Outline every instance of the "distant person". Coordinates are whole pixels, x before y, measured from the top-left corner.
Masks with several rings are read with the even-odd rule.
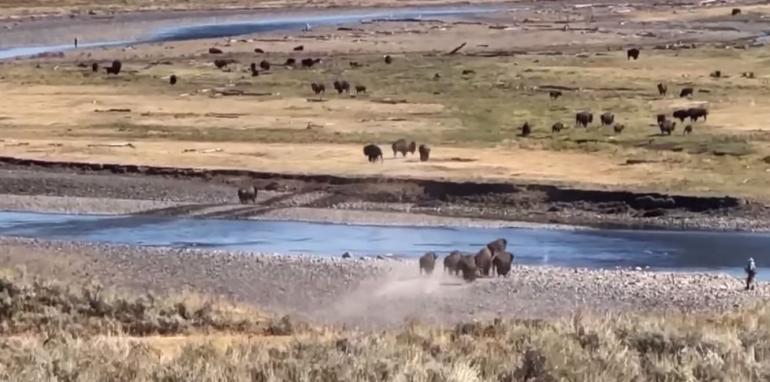
[[[78,46],[78,39],[76,38],[74,38],[74,47],[77,48]]]
[[[754,288],[753,282],[756,275],[756,266],[753,258],[749,258],[746,266],[745,270],[747,274],[746,285],[746,290],[753,290]]]

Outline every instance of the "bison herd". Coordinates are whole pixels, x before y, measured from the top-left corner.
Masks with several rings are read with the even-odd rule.
[[[431,150],[429,146],[420,143],[419,148],[415,141],[407,142],[407,140],[402,138],[393,142],[391,146],[393,152],[393,156],[396,157],[400,153],[404,158],[408,153],[413,155],[416,151],[419,153],[420,161],[424,162],[429,160]],[[364,147],[363,151],[369,162],[374,163],[378,161],[383,162],[383,154],[381,148],[374,144],[369,144]]]
[[[493,272],[500,276],[508,276],[511,270],[514,256],[511,252],[506,251],[507,243],[507,239],[501,238],[489,243],[474,254],[457,251],[453,251],[446,256],[443,261],[444,272],[453,275],[461,276],[465,280],[469,282],[475,280],[479,277],[490,277]],[[419,259],[419,266],[420,274],[424,274],[431,275],[434,270],[438,257],[434,252],[428,252]]]

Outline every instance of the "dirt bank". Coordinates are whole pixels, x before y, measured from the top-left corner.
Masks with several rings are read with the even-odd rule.
[[[429,277],[419,276],[416,260],[343,259],[201,250],[187,250],[0,238],[0,267],[22,266],[37,274],[55,274],[57,278],[87,282],[91,279],[104,282],[112,288],[149,292],[162,295],[172,291],[177,293],[185,290],[242,301],[270,311],[293,314],[312,321],[376,327],[402,324],[405,319],[415,319],[426,322],[445,323],[508,316],[520,318],[552,318],[571,314],[578,309],[597,312],[680,311],[720,311],[744,305],[770,296],[766,283],[760,283],[754,292],[742,291],[742,280],[722,275],[663,273],[621,270],[603,271],[549,267],[516,266],[510,277],[484,279],[468,284],[439,270]]]
[[[5,157],[0,159],[0,194],[34,196],[78,197],[80,201],[58,206],[59,211],[90,213],[139,213],[149,215],[233,218],[254,218],[267,215],[281,217],[281,210],[294,209],[283,216],[307,220],[323,214],[323,210],[398,212],[428,216],[476,218],[537,223],[613,227],[726,230],[768,230],[770,213],[764,204],[728,197],[703,197],[688,195],[670,195],[611,190],[587,190],[554,185],[446,181],[442,180],[283,174],[235,170],[217,170],[22,160]],[[10,197],[1,205],[6,209],[49,210],[42,199]],[[251,184],[262,190],[256,206],[237,205],[236,188]],[[129,207],[132,200],[141,202]],[[118,200],[113,206],[110,200]]]

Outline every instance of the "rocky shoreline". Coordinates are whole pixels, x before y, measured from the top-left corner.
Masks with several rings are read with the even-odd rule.
[[[548,318],[571,315],[580,310],[613,313],[654,312],[719,312],[745,306],[770,297],[770,291],[765,282],[759,282],[755,291],[743,291],[743,280],[721,274],[670,273],[633,270],[596,270],[542,266],[515,266],[510,277],[483,278],[469,284],[438,269],[430,276],[420,276],[415,259],[350,259],[212,250],[141,247],[0,237],[0,267],[9,268],[21,267],[29,274],[86,282],[97,281],[117,290],[126,290],[159,296],[189,292],[247,303],[268,311],[292,315],[315,322],[375,328],[402,324],[406,320],[448,324],[475,319],[489,319],[500,316],[524,318]]]

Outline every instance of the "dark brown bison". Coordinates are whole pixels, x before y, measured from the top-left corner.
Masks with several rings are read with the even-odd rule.
[[[458,274],[459,272],[458,265],[463,255],[460,251],[452,251],[449,255],[444,258],[444,271],[450,274]]]
[[[262,60],[259,65],[261,66],[259,67],[266,71],[270,70],[271,66],[271,65],[268,61],[264,60]]]
[[[360,68],[362,65],[359,63],[355,61],[350,61],[349,64],[350,67],[353,68]]]
[[[702,107],[694,107],[696,108],[692,108],[688,109],[688,114],[692,122],[697,122],[700,117],[701,119],[701,116],[704,120],[707,120],[708,112],[708,110]]]
[[[458,273],[462,273],[462,276],[465,281],[470,282],[474,281],[478,275],[478,269],[473,255],[463,255],[459,260],[457,266]]]
[[[685,87],[687,88],[683,88],[680,92],[680,97],[682,98],[690,96],[692,96],[694,91],[692,87]]]
[[[383,155],[381,149],[377,146],[373,144],[368,144],[363,149],[364,154],[368,157],[368,161],[371,163],[375,163],[379,159],[382,163],[383,159]]]
[[[92,62],[91,69],[92,67],[92,72],[98,72],[99,66],[99,64],[94,62],[93,64]]]
[[[489,276],[492,263],[492,252],[486,247],[485,247],[477,253],[474,257],[476,265],[481,275],[485,276]]]
[[[507,240],[504,238],[499,238],[487,244],[486,247],[490,250],[493,255],[496,253],[505,251],[507,247]]]
[[[521,129],[521,136],[523,137],[527,137],[531,134],[532,130],[532,129],[531,125],[527,122],[524,122],[520,129]]]
[[[560,91],[550,91],[549,94],[550,99],[554,100],[557,99],[561,96],[562,96],[562,92]]]
[[[413,142],[407,143],[406,139],[399,139],[392,143],[392,147],[394,158],[399,152],[405,157],[407,152],[413,154],[416,150],[416,143],[412,141]]]
[[[173,74],[169,77],[169,81],[170,85],[175,85],[177,82],[177,76]]]
[[[420,161],[424,162],[429,160],[429,159],[431,148],[424,144],[421,144],[419,147],[418,152],[419,150]]]
[[[664,114],[657,114],[656,116],[657,124],[659,125],[667,119],[667,116]]]
[[[613,131],[617,134],[621,134],[622,132],[625,128],[624,124],[614,124],[613,127]]]
[[[341,93],[345,92],[349,93],[350,88],[350,84],[346,81],[345,80],[339,81],[340,80],[335,80],[333,84],[334,89],[339,93],[337,94],[343,94]]]
[[[315,61],[311,58],[305,58],[307,59],[302,59],[301,62],[302,67],[308,68],[312,67],[315,63]]]
[[[285,61],[284,66],[295,66],[296,64],[296,59],[292,58],[289,58]]]
[[[689,124],[684,128],[683,133],[683,135],[687,135],[692,133],[693,129],[692,125],[689,125]]]
[[[657,88],[660,96],[665,96],[667,93],[667,85],[662,83],[658,83]]]
[[[208,54],[221,54],[224,52],[221,49],[212,47],[213,48],[209,48],[208,52],[210,53]]]
[[[302,51],[304,50],[304,46],[302,45],[298,45],[300,46],[295,46],[293,49],[293,51]]]
[[[118,75],[120,72],[122,67],[122,63],[118,60],[114,60],[111,67],[104,68],[106,69],[107,74],[111,74]]]
[[[722,76],[721,70],[716,70],[710,73],[710,77],[715,78],[721,78]]]
[[[671,135],[675,129],[676,123],[675,121],[670,120],[666,120],[661,123],[659,127],[661,132],[661,134],[667,135]]]
[[[581,126],[585,128],[586,127],[593,122],[593,115],[591,112],[587,111],[583,111],[576,114],[575,120],[576,122],[576,126]]]
[[[755,76],[754,72],[743,72],[742,74],[741,72],[741,77],[749,79],[754,79],[755,77]]]
[[[435,266],[435,262],[438,256],[433,252],[428,252],[419,258],[419,262],[420,274],[424,272],[428,275],[432,274]]]
[[[355,88],[356,94],[366,94],[367,89],[366,86],[362,85],[356,85]]]
[[[323,84],[319,84],[314,82],[312,83],[311,84],[311,89],[313,90],[314,94],[318,95],[324,93],[325,93],[325,85]]]
[[[610,112],[606,112],[600,115],[601,126],[608,126],[613,124],[614,120],[614,114]]]
[[[495,254],[492,260],[492,265],[498,276],[503,276],[507,277],[510,272],[514,256],[511,252],[503,251],[495,253]]]
[[[391,64],[393,61],[392,57],[390,55],[386,55],[384,58],[385,63],[387,64]]]
[[[741,9],[739,8],[733,8],[731,12],[732,17],[733,16],[740,15],[741,13]]]
[[[557,122],[552,125],[552,133],[559,133],[563,128],[564,130],[564,126],[562,122]]]
[[[245,204],[249,202],[256,204],[258,190],[256,186],[249,188],[242,188],[238,189],[238,197],[241,204]]]
[[[263,49],[259,48],[255,48],[254,51],[254,52],[258,54],[262,54],[265,53]]]
[[[690,114],[688,109],[678,109],[680,110],[675,110],[673,113],[673,117],[680,120],[682,123],[686,119],[690,117]]]
[[[637,60],[639,56],[640,52],[641,51],[637,48],[632,48],[627,51],[627,59],[630,60],[632,59]]]
[[[231,59],[218,59],[214,61],[215,68],[222,69],[226,67],[230,64],[234,63],[235,61]]]

